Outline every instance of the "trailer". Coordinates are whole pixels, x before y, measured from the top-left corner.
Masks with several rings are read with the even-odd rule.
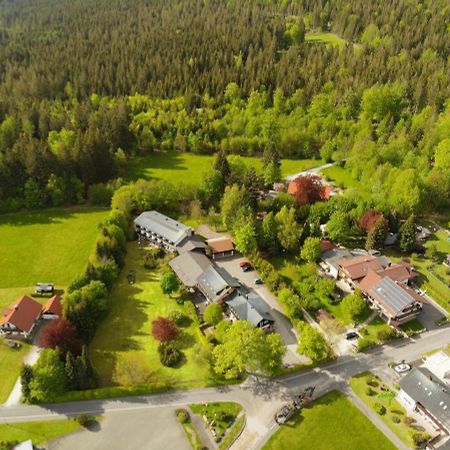
[[[55,289],[53,283],[44,283],[40,282],[36,284],[35,291],[36,294],[41,294],[39,295],[48,294],[53,294]]]
[[[312,400],[313,394],[316,387],[308,387],[298,395],[293,397],[292,401],[284,405],[275,415],[275,420],[277,424],[281,425],[286,423],[296,412],[300,410]]]

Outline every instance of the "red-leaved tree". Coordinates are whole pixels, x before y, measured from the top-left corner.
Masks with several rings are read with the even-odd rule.
[[[382,213],[377,211],[373,209],[369,209],[369,210],[365,212],[358,222],[358,226],[363,230],[367,232],[367,233],[371,231],[374,226],[380,218],[384,219],[385,228],[387,232],[388,226],[388,220],[384,217]]]
[[[300,205],[311,204],[321,200],[325,200],[325,187],[322,182],[321,178],[316,175],[312,174],[297,177],[297,178],[290,182],[288,189],[288,193],[292,194],[295,197],[296,203]]]
[[[82,342],[78,335],[76,328],[69,320],[62,319],[51,321],[44,330],[40,338],[40,346],[44,348],[49,348],[54,349],[58,348],[64,357],[69,351],[76,356],[80,355],[82,350]]]
[[[163,317],[159,317],[152,322],[152,334],[154,338],[161,342],[165,342],[176,339],[179,333],[179,330],[175,323],[171,320]]]

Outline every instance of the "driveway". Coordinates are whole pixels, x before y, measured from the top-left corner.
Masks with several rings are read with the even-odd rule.
[[[58,439],[49,442],[48,450],[78,450],[82,449],[97,450],[124,450],[140,450],[144,449],[161,450],[175,449],[180,450],[192,450],[182,428],[176,419],[173,407],[161,407],[142,411],[129,411],[107,415],[91,430],[84,429]]]
[[[270,312],[275,321],[275,331],[280,334],[287,348],[287,354],[284,360],[285,365],[296,364],[309,361],[308,359],[297,354],[296,351],[298,344],[298,334],[293,325],[285,314],[282,307],[277,298],[265,285],[254,285],[254,279],[259,276],[255,270],[243,272],[240,266],[240,262],[248,260],[240,255],[233,255],[235,256],[214,260],[217,265],[227,270],[233,277],[237,279],[245,286],[249,289],[255,291],[258,295],[262,297],[271,309]]]

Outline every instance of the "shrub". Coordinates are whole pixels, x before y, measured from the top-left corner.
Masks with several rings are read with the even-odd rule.
[[[410,425],[414,423],[415,421],[415,419],[411,417],[407,416],[408,417],[405,417],[403,421],[406,425]]]
[[[181,311],[177,310],[173,310],[175,311],[170,312],[168,318],[172,321],[178,326],[182,326],[186,323],[187,319],[186,315],[184,315]]]
[[[415,433],[414,435],[413,433],[413,439],[414,443],[417,448],[421,447],[429,438],[428,435],[419,433]]]
[[[376,395],[376,391],[375,391],[369,387],[367,387],[365,392],[367,396],[372,396]]]
[[[396,423],[400,423],[401,421],[401,419],[397,416],[395,415],[391,417],[392,421],[392,422]]]
[[[185,409],[177,409],[176,412],[176,416],[179,423],[185,423],[190,422],[190,416],[189,412]]]
[[[359,352],[362,352],[367,349],[375,345],[375,343],[369,338],[365,337],[358,339],[357,347]]]
[[[211,325],[215,326],[216,325],[223,319],[223,314],[222,307],[218,304],[212,303],[214,304],[209,304],[206,308],[204,312],[204,320]]]
[[[377,337],[379,341],[384,342],[388,341],[397,337],[397,332],[393,329],[390,328],[389,330],[381,330],[377,333]]]
[[[378,402],[377,401],[374,405],[374,409],[376,413],[380,415],[384,415],[386,413],[386,409],[383,405]]]
[[[366,384],[369,386],[374,387],[378,387],[379,385],[378,381],[377,380],[373,378],[369,378],[368,380],[367,378]]]
[[[94,423],[95,423],[95,417],[82,413],[83,414],[79,414],[75,419],[81,426],[86,428],[90,426]]]
[[[158,347],[158,351],[160,356],[160,360],[162,364],[168,367],[172,367],[176,365],[182,358],[182,354],[180,350],[172,342],[162,342]]]
[[[161,342],[165,342],[176,339],[179,334],[179,330],[175,323],[171,320],[163,317],[159,317],[152,322],[152,334],[154,338]]]

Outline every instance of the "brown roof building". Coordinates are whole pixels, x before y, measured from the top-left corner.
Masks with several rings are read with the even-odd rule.
[[[207,240],[207,243],[210,249],[212,258],[215,259],[222,256],[228,256],[233,255],[235,250],[233,241],[228,237],[224,236]]]
[[[42,309],[42,314],[45,316],[53,316],[56,318],[60,318],[62,315],[63,308],[61,300],[61,297],[58,295],[54,295],[54,296],[50,298],[46,304]]]
[[[366,276],[370,268],[371,269],[377,272],[384,269],[384,268],[380,262],[375,256],[369,255],[361,255],[348,259],[344,259],[339,261],[340,273],[341,276],[353,282],[357,282]]]
[[[0,329],[3,333],[11,335],[21,335],[25,337],[28,337],[32,331],[37,321],[41,315],[42,307],[40,303],[27,296],[23,296],[9,306],[3,313],[2,317],[0,317]]]

